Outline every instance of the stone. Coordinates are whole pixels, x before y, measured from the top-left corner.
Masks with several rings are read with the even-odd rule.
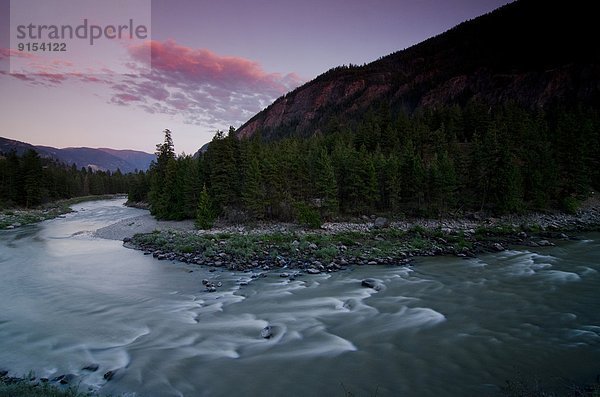
[[[107,372],[103,375],[103,377],[106,381],[110,381],[116,374],[118,370],[111,370]]]
[[[540,240],[538,243],[539,246],[544,247],[553,246],[555,245],[547,240]]]
[[[362,280],[361,283],[362,286],[367,288],[371,288],[375,289],[378,285],[376,280],[369,278]]]
[[[376,265],[379,263],[376,261],[370,261],[366,264],[369,265]]]
[[[73,381],[76,377],[74,374],[66,374],[55,377],[50,381],[55,382],[62,384],[62,385],[66,385]]]
[[[82,368],[83,371],[87,371],[94,372],[98,370],[99,369],[99,365],[95,363],[92,363]]]
[[[504,251],[506,249],[499,243],[494,243],[492,246],[493,249],[498,252]]]
[[[374,222],[374,227],[377,228],[385,228],[389,227],[390,224],[388,219],[383,217],[377,217]]]
[[[209,284],[209,280],[205,279],[202,280],[202,285],[207,286]]]
[[[310,248],[308,249],[314,250],[318,249],[318,246],[314,243],[310,243],[308,247]]]
[[[263,328],[260,333],[260,336],[265,339],[269,339],[274,336],[273,327],[269,326],[267,326]]]
[[[528,238],[528,236],[526,232],[522,231],[518,233],[517,236],[519,239],[524,240]]]
[[[322,272],[318,269],[313,267],[311,267],[306,270],[306,272],[309,274],[318,274]]]

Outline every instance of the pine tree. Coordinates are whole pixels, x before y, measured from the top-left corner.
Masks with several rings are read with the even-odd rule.
[[[36,151],[29,149],[24,155],[22,159],[22,167],[23,169],[22,173],[24,177],[24,190],[25,194],[24,205],[27,207],[35,206],[40,204],[42,199],[42,192],[41,188],[42,176],[42,167],[39,155]]]
[[[250,163],[246,171],[243,195],[243,200],[245,207],[255,219],[261,219],[265,217],[265,213],[266,201],[264,184],[259,163],[257,158],[253,158]]]
[[[168,203],[165,199],[165,182],[167,167],[170,161],[175,159],[175,154],[173,142],[170,129],[164,129],[164,143],[156,145],[156,152],[157,160],[151,164],[149,172],[150,187],[148,195],[150,205],[151,213],[159,218],[165,217],[169,212]]]
[[[333,166],[330,159],[325,150],[321,150],[318,160],[316,163],[318,172],[317,177],[315,182],[317,195],[321,203],[321,215],[326,218],[330,218],[336,214],[337,214],[339,205],[338,200],[338,190]]]
[[[212,228],[214,221],[215,217],[210,198],[207,191],[206,186],[202,186],[204,187],[200,193],[196,216],[195,224],[197,228],[205,230]]]
[[[237,168],[235,136],[231,135],[226,137],[222,131],[217,131],[206,153],[206,157],[210,163],[209,171],[210,193],[214,201],[215,206],[220,212],[230,207],[235,206],[240,197],[239,188],[241,184],[241,179]]]

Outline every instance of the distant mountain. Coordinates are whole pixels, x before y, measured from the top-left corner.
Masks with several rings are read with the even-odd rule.
[[[280,98],[267,108],[253,117],[238,130],[239,137],[247,137],[259,132],[266,139],[292,135],[310,135],[325,130],[330,121],[352,126],[362,119],[367,109],[383,105],[398,111],[403,110],[409,112],[422,108],[433,108],[445,105],[463,105],[474,99],[493,106],[511,101],[530,108],[538,108],[558,104],[570,106],[579,104],[600,106],[600,52],[597,48],[596,16],[593,3],[580,0],[565,2],[530,0],[520,0],[473,20],[465,22],[446,32],[405,50],[391,54],[364,66],[337,67]]]
[[[125,173],[148,169],[151,161],[155,159],[155,155],[139,151],[127,150],[119,150],[104,148],[97,149],[84,147],[78,148],[67,148],[61,149],[45,146],[35,146],[27,143],[0,137],[0,153],[7,153],[14,149],[18,154],[22,154],[30,149],[36,150],[42,157],[54,159],[58,161],[69,165],[74,164],[78,167],[90,167],[95,170],[109,170],[114,172],[118,169]]]

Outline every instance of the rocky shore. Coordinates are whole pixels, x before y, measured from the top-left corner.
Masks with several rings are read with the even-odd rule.
[[[124,226],[131,223],[130,219],[97,231],[99,236],[123,238],[125,247],[141,250],[159,260],[170,260],[206,266],[212,269],[221,268],[239,271],[267,271],[273,269],[285,269],[284,276],[293,278],[300,273],[316,274],[341,270],[349,266],[392,265],[396,266],[409,264],[412,258],[419,256],[450,255],[462,257],[474,257],[482,253],[503,251],[511,246],[545,247],[555,245],[557,241],[575,238],[578,232],[600,231],[600,205],[594,201],[581,208],[577,214],[551,213],[546,214],[536,213],[496,218],[480,218],[475,214],[466,217],[440,220],[422,219],[410,219],[391,222],[384,218],[364,217],[358,222],[327,223],[317,230],[306,229],[293,224],[265,224],[253,226],[222,226],[209,231],[194,230],[192,222],[182,223],[155,222],[153,231],[138,232],[153,222],[136,217],[130,229]]]

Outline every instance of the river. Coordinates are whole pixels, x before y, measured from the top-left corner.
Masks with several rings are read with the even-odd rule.
[[[306,275],[291,281],[271,272],[265,277],[252,278],[250,273],[215,271],[193,265],[163,261],[123,247],[121,242],[94,238],[93,231],[125,218],[140,215],[143,211],[122,206],[123,199],[83,203],[65,217],[0,233],[0,367],[21,375],[33,369],[36,375],[50,378],[65,373],[75,374],[82,390],[90,388],[105,393],[145,396],[466,396],[495,395],[506,379],[537,379],[550,387],[593,381],[600,372],[600,233],[588,234],[575,241],[558,242],[558,246],[532,249],[519,248],[474,259],[443,257],[417,259],[411,267],[356,267],[332,274]],[[384,287],[379,291],[360,286],[362,278],[376,278]],[[224,284],[216,293],[204,292],[203,278]],[[275,334],[270,340],[261,337],[261,329],[271,324]],[[96,372],[82,369],[91,363],[100,366]],[[108,383],[102,376],[109,371],[117,371]]]

